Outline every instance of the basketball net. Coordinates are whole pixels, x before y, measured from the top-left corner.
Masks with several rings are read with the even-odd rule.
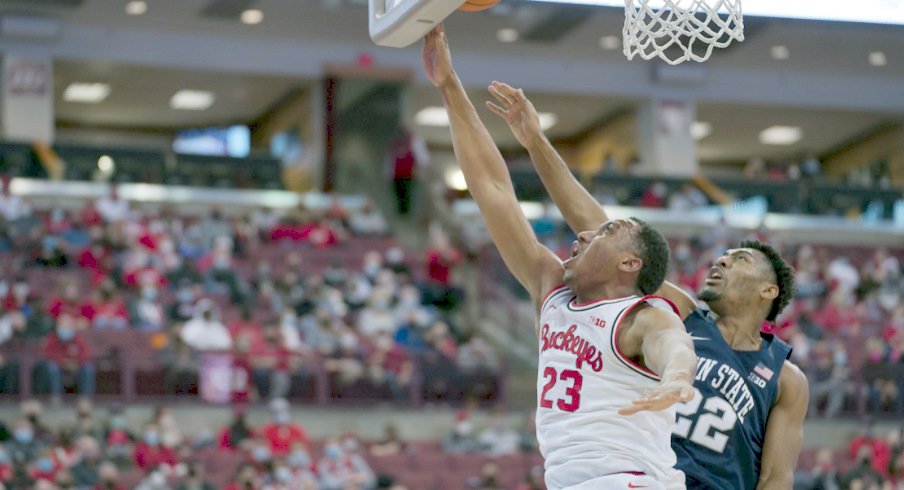
[[[626,18],[623,31],[624,54],[631,60],[636,54],[647,61],[657,57],[672,65],[691,60],[701,62],[709,59],[715,47],[724,48],[733,41],[744,41],[741,0],[625,0],[625,12]]]

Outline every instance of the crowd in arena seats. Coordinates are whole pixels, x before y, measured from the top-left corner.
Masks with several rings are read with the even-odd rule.
[[[21,393],[20,379],[29,379],[36,393],[50,393],[54,402],[73,389],[87,398],[96,393],[101,370],[117,357],[141,357],[133,351],[113,352],[103,344],[120,332],[131,332],[154,353],[153,365],[166,370],[159,378],[167,393],[197,393],[199,378],[215,380],[223,376],[207,376],[207,363],[231,371],[228,400],[236,403],[308,393],[317,375],[327,376],[332,397],[382,397],[408,401],[416,389],[428,397],[442,399],[467,396],[493,397],[500,367],[496,351],[459,321],[460,290],[450,278],[461,256],[447,241],[438,240],[420,265],[392,241],[384,219],[372,203],[347,211],[336,198],[323,210],[294,209],[282,214],[268,208],[231,216],[215,208],[198,218],[165,206],[159,210],[139,209],[119,196],[114,185],[107,196],[76,210],[59,208],[37,213],[24,199],[6,192],[0,202],[0,251],[3,273],[0,283],[0,393]],[[22,351],[44,354],[34,373],[20,375]]]
[[[851,439],[847,447],[836,450],[826,448],[806,451],[801,455],[800,468],[795,476],[794,490],[838,490],[851,489],[874,490],[894,490],[904,487],[904,427],[898,427],[884,433],[877,430],[872,422],[868,422],[864,427],[861,433]]]
[[[395,426],[387,424],[384,437],[368,442],[348,431],[319,441],[309,437],[304,427],[292,418],[287,400],[277,399],[268,404],[269,421],[255,425],[248,422],[244,405],[234,406],[232,419],[221,427],[196,420],[179,420],[167,405],[158,405],[147,419],[141,421],[122,406],[114,404],[102,410],[83,398],[74,409],[53,427],[46,423],[42,404],[31,399],[21,403],[19,416],[9,423],[0,419],[0,488],[12,490],[37,489],[117,490],[122,489],[157,490],[227,489],[232,490],[334,490],[474,488],[484,490],[542,490],[542,465],[530,426],[521,434],[507,427],[502,411],[495,414],[486,428],[478,432],[476,452],[445,453],[437,443],[401,439]],[[476,431],[476,423],[470,420],[470,413],[459,413],[457,426],[466,418]]]

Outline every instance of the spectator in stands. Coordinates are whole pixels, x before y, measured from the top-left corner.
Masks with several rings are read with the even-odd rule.
[[[70,319],[76,323],[76,327],[80,330],[89,327],[89,321],[84,310],[84,303],[81,299],[79,285],[74,281],[70,279],[65,279],[61,286],[61,294],[48,300],[46,308],[46,312],[51,318],[58,319],[62,315],[68,315]]]
[[[243,463],[236,469],[235,474],[230,484],[226,486],[225,490],[261,490],[264,486],[263,482],[253,465],[249,463]]]
[[[481,431],[477,438],[483,452],[488,455],[494,457],[517,454],[519,452],[520,438],[519,434],[513,429],[509,427],[503,411],[498,408],[492,418],[488,427]]]
[[[129,327],[129,320],[127,307],[115,291],[111,283],[107,282],[92,295],[93,317],[91,320],[91,327],[98,329],[123,329]]]
[[[230,350],[232,346],[232,341],[227,328],[219,319],[217,311],[213,302],[203,298],[197,303],[195,313],[192,319],[187,322],[182,326],[180,335],[183,342],[194,350],[203,351]]]
[[[705,195],[693,184],[689,182],[683,185],[680,190],[672,194],[668,201],[668,209],[675,211],[690,211],[707,205],[708,201]]]
[[[159,427],[154,424],[147,424],[144,429],[142,440],[136,444],[134,452],[134,461],[136,466],[143,470],[151,470],[156,468],[161,465],[166,465],[174,468],[178,463],[177,455],[172,449],[163,445],[160,432]]]
[[[20,219],[26,218],[31,215],[31,207],[27,202],[17,195],[11,194],[11,178],[7,176],[2,176],[2,191],[0,191],[0,213],[6,222],[14,222]]]
[[[399,435],[398,427],[393,423],[387,423],[384,429],[384,436],[379,440],[371,445],[370,450],[370,454],[375,457],[389,456],[402,453],[406,450],[407,444]]]
[[[15,394],[19,393],[19,373],[20,365],[15,349],[10,348],[9,342],[13,340],[22,337],[26,327],[26,318],[20,311],[11,311],[0,316],[0,394]],[[2,437],[0,437],[0,442],[2,442]]]
[[[388,333],[382,332],[373,340],[373,348],[368,359],[368,373],[373,384],[378,387],[388,386],[394,399],[401,400],[408,396],[414,370],[414,365],[408,353],[400,346],[396,344]]]
[[[235,270],[236,264],[233,257],[233,240],[226,236],[219,236],[214,240],[212,250],[198,261],[198,270],[205,278],[206,289],[211,292],[216,293],[223,291],[228,293],[233,302],[241,302],[244,295],[244,285],[242,280]]]
[[[366,338],[371,338],[381,333],[394,334],[397,325],[395,316],[390,308],[390,304],[392,297],[392,292],[384,288],[374,288],[366,307],[361,310],[358,316],[357,328],[359,333]]]
[[[100,446],[94,438],[89,436],[83,436],[78,441],[78,462],[69,469],[72,477],[74,486],[81,488],[93,488],[97,486],[100,481],[100,468],[102,455]]]
[[[374,488],[375,482],[375,476],[365,461],[358,455],[356,446],[343,446],[337,439],[329,439],[324,448],[324,457],[317,463],[317,471],[320,478],[321,490],[344,490],[350,488],[366,490]]]
[[[286,459],[287,466],[289,470],[290,490],[319,490],[319,484],[317,477],[313,460],[304,445],[300,443],[293,443],[292,451]]]
[[[482,467],[480,475],[471,478],[468,484],[468,488],[480,490],[502,490],[503,486],[499,482],[499,466],[494,462],[487,462]]]
[[[183,341],[181,336],[176,333],[168,335],[168,342],[161,350],[158,355],[159,362],[164,368],[164,382],[166,394],[185,394],[190,392],[197,384],[199,376],[199,366],[197,353]]]
[[[12,439],[5,442],[5,447],[6,453],[14,466],[23,465],[35,459],[44,445],[36,436],[34,426],[27,418],[22,418],[17,420],[13,427]]]
[[[210,249],[214,247],[215,241],[223,237],[228,238],[231,246],[233,232],[232,228],[228,222],[223,216],[222,211],[218,208],[213,208],[208,214],[198,225],[201,241],[205,249]]]
[[[222,429],[219,436],[219,448],[222,450],[234,451],[245,446],[246,441],[249,441],[255,437],[253,429],[247,424],[245,407],[237,404],[233,410],[233,418],[229,425]]]
[[[443,447],[446,452],[452,454],[459,454],[471,452],[479,450],[480,444],[475,434],[475,424],[473,420],[473,413],[476,407],[476,402],[472,399],[466,402],[465,406],[456,413],[453,429],[446,437],[443,443]]]
[[[44,344],[44,350],[45,364],[49,380],[51,393],[57,403],[63,392],[63,375],[68,372],[77,374],[79,393],[84,397],[91,397],[94,392],[95,370],[91,358],[91,353],[88,345],[81,333],[76,330],[76,321],[68,314],[62,314],[57,318],[56,327],[56,334],[47,337]]]
[[[432,246],[426,253],[427,270],[426,301],[446,311],[456,308],[464,293],[458,288],[453,286],[452,276],[454,269],[463,259],[461,253],[453,247],[446,236],[441,233],[433,233]]]
[[[199,461],[193,461],[188,464],[186,479],[177,486],[176,485],[176,490],[215,490],[215,486],[205,479],[205,471],[204,464]]]
[[[301,425],[292,421],[289,411],[288,403],[283,399],[271,401],[271,408],[273,412],[273,422],[264,426],[259,433],[269,441],[269,446],[273,455],[281,457],[286,456],[290,451],[293,443],[300,442],[306,446],[310,445],[307,435]]]
[[[874,459],[870,448],[864,445],[856,452],[854,460],[856,465],[842,477],[842,488],[847,489],[853,489],[860,488],[864,489],[879,488],[884,480],[883,475],[875,469]]]
[[[649,208],[664,208],[666,204],[666,198],[668,193],[668,189],[663,182],[656,181],[651,184],[644,192],[640,198],[639,202],[639,206]]]
[[[57,473],[61,471],[62,467],[54,460],[52,452],[49,448],[45,447],[39,450],[37,457],[32,460],[28,470],[29,476],[32,481],[38,482],[42,480],[49,482],[55,482]]]
[[[405,128],[401,128],[390,150],[390,156],[392,164],[392,180],[397,210],[400,215],[404,216],[409,214],[414,198],[417,167],[425,165],[430,158],[422,139],[412,132]]]
[[[833,418],[840,412],[844,399],[849,371],[847,364],[847,356],[842,344],[836,345],[834,352],[828,342],[821,341],[816,344],[808,361],[807,370],[810,387],[810,406],[808,412],[811,416],[816,416],[821,402],[825,399],[826,406],[824,415],[829,418]]]
[[[361,206],[352,212],[349,221],[349,228],[355,235],[366,236],[379,236],[387,234],[388,230],[388,226],[382,214],[370,198],[365,198]]]
[[[491,375],[498,371],[499,365],[499,361],[493,348],[480,336],[474,334],[468,341],[464,343],[458,348],[456,361],[458,367],[463,373],[473,375]]]
[[[111,184],[109,190],[109,194],[96,202],[95,209],[102,219],[107,223],[113,223],[127,220],[130,216],[130,212],[129,203],[120,197],[118,191],[116,184]]]
[[[165,324],[165,315],[162,307],[159,301],[159,291],[157,286],[150,284],[142,286],[139,296],[131,301],[129,305],[129,313],[131,325],[138,330],[147,331],[158,331],[164,328]]]
[[[177,283],[178,285],[175,296],[175,300],[167,309],[167,317],[170,322],[183,323],[188,321],[194,316],[195,310],[195,306],[199,293],[200,285],[186,280],[182,280]]]

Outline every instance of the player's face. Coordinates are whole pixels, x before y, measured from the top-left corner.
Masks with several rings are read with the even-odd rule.
[[[614,272],[621,257],[625,254],[632,254],[634,233],[640,225],[632,220],[626,219],[609,220],[597,230],[581,232],[573,243],[571,257],[564,262],[564,271],[563,282],[574,289],[574,286],[581,287],[608,280]]]
[[[746,248],[728,250],[715,261],[704,281],[704,285],[699,294],[700,299],[713,306],[725,302],[735,303],[744,301],[745,297],[752,300],[751,295],[758,295],[760,286],[766,278],[765,266],[764,261],[765,257],[757,250]]]

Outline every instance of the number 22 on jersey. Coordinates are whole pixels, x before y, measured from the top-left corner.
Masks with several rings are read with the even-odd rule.
[[[691,401],[676,405],[677,419],[673,431],[673,435],[684,438],[688,438],[693,442],[718,453],[724,452],[729,437],[726,433],[734,429],[738,417],[732,406],[725,400],[719,397],[710,397],[704,402],[700,390],[695,388],[695,396]],[[698,415],[702,403],[703,409]]]
[[[556,407],[562,411],[571,412],[577,411],[580,407],[581,396],[580,392],[583,384],[583,378],[579,371],[573,370],[563,370],[558,373],[554,367],[546,367],[543,374],[545,380],[547,380],[543,388],[540,400],[540,406],[544,408],[553,408],[553,401],[547,398],[549,391],[560,381],[566,384],[564,397],[556,400]]]

